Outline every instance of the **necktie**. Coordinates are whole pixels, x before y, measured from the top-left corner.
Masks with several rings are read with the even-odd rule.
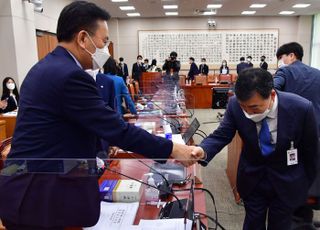
[[[267,156],[271,154],[274,150],[274,147],[271,142],[271,135],[267,122],[266,118],[262,120],[261,125],[261,129],[259,133],[259,139],[261,151],[263,156]]]

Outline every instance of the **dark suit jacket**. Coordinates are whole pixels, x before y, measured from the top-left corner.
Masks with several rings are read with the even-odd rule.
[[[307,195],[307,191],[315,177],[316,163],[318,144],[318,135],[312,103],[303,98],[293,94],[277,92],[278,98],[278,117],[277,140],[275,151],[267,157],[262,156],[258,142],[258,137],[256,125],[252,120],[246,118],[240,106],[235,97],[230,99],[224,118],[219,127],[203,141],[200,145],[208,155],[208,162],[226,145],[231,141],[237,130],[243,142],[243,146],[238,167],[237,188],[242,198],[247,197],[263,177],[267,177],[272,184],[280,199],[290,207],[295,207],[305,202]],[[286,151],[290,148],[290,141],[294,141],[294,145],[298,150],[298,158],[299,162],[297,165],[287,166],[287,155]]]
[[[15,132],[13,137],[11,151],[8,156],[9,160],[15,158],[96,158],[95,152],[97,137],[104,139],[113,145],[142,154],[151,158],[167,158],[172,150],[172,142],[160,137],[152,136],[146,131],[124,122],[120,117],[118,113],[106,107],[104,102],[98,92],[94,79],[79,67],[69,53],[63,48],[59,46],[30,69],[21,87],[20,103]],[[100,210],[100,202],[97,177],[91,176],[84,176],[74,177],[66,175],[44,174],[25,174],[12,176],[0,176],[0,218],[19,224],[48,227],[53,226],[92,226],[98,221]]]
[[[250,67],[246,62],[240,62],[237,66],[237,74],[238,74],[243,70]]]
[[[209,70],[208,65],[204,64],[202,64],[199,66],[199,70],[200,74],[208,75]]]
[[[261,63],[260,64],[260,68],[267,70],[268,70],[268,63],[264,62],[263,62]]]
[[[193,62],[190,66],[190,68],[188,74],[188,78],[192,80],[194,80],[194,76],[199,74],[199,70],[196,64]]]
[[[119,66],[121,70],[121,76],[126,78],[129,74],[128,72],[128,68],[126,63],[123,63],[123,70],[122,68],[122,64],[120,63],[119,62]]]
[[[111,107],[109,108],[115,109],[115,93],[113,80],[109,78],[102,74],[97,74],[96,77],[96,86],[97,84],[99,94],[105,103],[105,105]]]
[[[132,69],[132,78],[137,81],[140,82],[140,80],[142,73],[144,70],[142,62],[139,66],[138,63],[134,63]]]

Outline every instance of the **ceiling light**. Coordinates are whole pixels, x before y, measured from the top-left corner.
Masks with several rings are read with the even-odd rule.
[[[205,13],[204,11],[202,15],[214,15],[217,13],[214,11],[205,11]]]
[[[174,16],[178,15],[178,12],[165,12],[165,15],[170,16]]]
[[[256,11],[244,11],[240,14],[245,15],[252,15],[256,13]]]
[[[135,10],[135,7],[133,6],[120,6],[119,8],[124,11],[133,10]]]
[[[139,14],[141,13],[127,13],[127,16],[132,17],[142,16]]]
[[[178,7],[178,5],[163,5],[163,8],[166,9],[177,9]]]
[[[128,0],[110,0],[113,2],[128,2]]]
[[[296,13],[293,11],[282,11],[278,14],[285,15],[290,15]]]
[[[253,4],[249,7],[252,8],[263,8],[267,5],[265,4]]]
[[[222,6],[222,4],[208,4],[207,7],[209,9],[215,9],[223,7]]]
[[[297,4],[293,5],[293,8],[306,8],[310,6],[312,4]]]

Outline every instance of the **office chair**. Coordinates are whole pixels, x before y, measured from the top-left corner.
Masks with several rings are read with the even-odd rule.
[[[3,167],[4,165],[3,161],[4,162],[7,157],[8,153],[9,154],[11,148],[11,144],[12,138],[11,136],[10,138],[8,138],[2,141],[0,147],[0,171]]]

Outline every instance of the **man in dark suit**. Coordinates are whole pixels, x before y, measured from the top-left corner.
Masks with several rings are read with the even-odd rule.
[[[137,62],[133,64],[132,69],[132,77],[134,80],[139,82],[140,84],[140,80],[142,73],[144,70],[142,62],[142,57],[143,56],[139,55],[137,57]]]
[[[178,158],[185,166],[194,163],[197,158],[191,155],[192,147],[173,143],[166,139],[151,135],[148,132],[124,122],[117,112],[107,107],[98,92],[95,80],[83,70],[101,68],[108,58],[108,32],[107,21],[110,17],[108,13],[94,4],[83,1],[76,1],[66,6],[59,15],[57,30],[58,45],[56,49],[32,67],[22,84],[21,89],[20,105],[10,153],[6,162],[6,169],[11,169],[9,176],[1,174],[0,179],[0,217],[7,229],[17,230],[62,229],[67,226],[92,226],[98,221],[100,213],[100,200],[98,182],[96,175],[60,175],[64,170],[59,162],[65,162],[71,159],[88,159],[95,164],[97,139],[102,138],[112,145],[141,154],[150,158]],[[29,159],[26,163],[31,164],[33,173],[24,173],[10,175],[15,172],[11,166],[25,167],[25,161],[20,159]],[[43,159],[40,163],[34,159]],[[49,168],[42,168],[43,164]],[[56,171],[51,171],[57,166]],[[87,173],[92,174],[90,169]],[[30,170],[26,165],[25,169]],[[50,161],[53,158],[57,160]]]
[[[311,102],[299,96],[293,94],[275,91],[273,87],[273,76],[262,68],[244,70],[240,73],[235,86],[236,97],[230,99],[224,118],[219,127],[194,150],[196,154],[204,156],[202,164],[205,165],[231,141],[237,130],[243,142],[243,146],[238,167],[237,188],[244,202],[246,213],[243,230],[259,230],[266,229],[266,218],[268,214],[268,230],[290,230],[292,214],[295,208],[305,202],[309,188],[314,180],[317,165],[318,133],[313,107]]]
[[[121,76],[123,79],[126,85],[128,74],[129,76],[127,64],[124,62],[124,58],[122,57],[120,57],[119,60],[120,64],[119,62],[119,66],[121,70]]]
[[[262,57],[261,55],[260,61],[261,61],[259,65],[260,67],[261,68],[265,70],[268,70],[268,63],[264,60],[267,58],[263,55]]]
[[[237,66],[237,74],[238,74],[243,70],[250,67],[249,66],[245,61],[245,59],[246,58],[242,57],[240,58],[240,62]]]
[[[282,91],[294,93],[299,95],[307,99],[312,102],[315,110],[319,133],[320,133],[320,96],[319,92],[320,86],[320,71],[316,69],[302,63],[302,59],[304,54],[303,48],[300,44],[295,42],[291,42],[283,45],[277,50],[277,57],[280,61],[282,67],[277,70],[274,77],[274,84],[275,88]],[[309,196],[316,198],[320,203],[320,168],[318,171],[316,179],[309,191]],[[307,206],[302,206],[296,211],[295,215],[303,218],[306,222],[309,221],[308,214],[309,216],[310,212],[312,217],[312,211],[311,207],[306,205]]]
[[[253,57],[249,55],[248,57],[247,55],[247,64],[249,68],[253,68],[252,58]]]
[[[209,69],[207,64],[206,63],[206,59],[204,58],[201,59],[201,64],[199,66],[199,70],[200,74],[207,75],[208,75]]]
[[[189,60],[190,68],[188,74],[188,80],[194,80],[196,74],[197,75],[199,74],[199,70],[195,62],[195,59],[192,57],[190,57]]]

